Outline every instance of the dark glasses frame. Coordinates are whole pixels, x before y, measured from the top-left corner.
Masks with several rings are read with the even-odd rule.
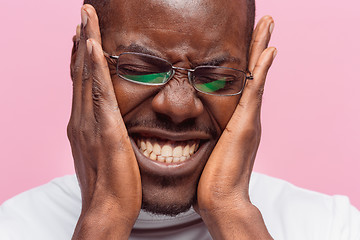
[[[254,80],[253,76],[251,72],[245,72],[245,71],[233,68],[218,66],[210,66],[206,65],[204,66],[198,66],[193,69],[184,68],[180,67],[173,66],[170,62],[165,59],[155,56],[147,54],[134,52],[125,52],[118,55],[111,55],[105,52],[104,53],[105,57],[110,58],[108,59],[116,60],[116,72],[119,77],[125,80],[138,84],[152,86],[161,86],[166,84],[174,75],[177,70],[187,71],[188,79],[191,84],[195,90],[205,94],[219,96],[232,96],[241,94],[246,84],[247,80]],[[119,73],[118,67],[119,63],[118,60],[121,56],[126,54],[137,55],[152,58],[161,61],[169,65],[172,70],[170,75],[167,80],[161,83],[153,83],[141,82],[126,78]],[[203,91],[197,88],[193,80],[193,74],[196,70],[207,68],[215,69],[213,68],[232,70],[237,71],[243,73],[245,78],[243,86],[239,92],[231,94],[217,94]]]

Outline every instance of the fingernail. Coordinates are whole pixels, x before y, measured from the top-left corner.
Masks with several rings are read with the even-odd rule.
[[[81,17],[82,27],[84,28],[86,26],[88,18],[88,15],[86,11],[82,8],[81,11]]]
[[[89,39],[86,41],[88,54],[91,55],[93,50],[93,44],[91,40],[92,39]]]
[[[273,58],[274,60],[277,54],[277,49],[275,49],[275,51],[273,53]]]
[[[80,39],[81,25],[79,25],[81,24],[77,25],[76,32],[76,41],[79,41]]]
[[[271,35],[272,34],[274,27],[274,23],[272,22],[269,27],[269,31]]]

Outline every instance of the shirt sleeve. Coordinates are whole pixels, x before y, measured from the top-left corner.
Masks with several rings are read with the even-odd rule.
[[[360,240],[360,211],[350,204],[349,199],[343,196],[334,196],[333,213],[333,218],[330,237],[331,237],[331,240]]]
[[[66,176],[64,177],[55,179],[44,185],[32,189],[18,195],[4,202],[0,207],[0,240],[58,240],[71,239],[76,223],[81,211],[81,203],[80,190],[75,176]]]

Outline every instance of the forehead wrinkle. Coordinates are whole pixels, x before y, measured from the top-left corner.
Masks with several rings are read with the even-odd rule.
[[[213,51],[218,44],[219,38],[217,37],[208,37],[205,35],[197,35],[189,40],[188,37],[191,32],[187,33],[180,33],[176,31],[168,29],[161,29],[164,31],[156,31],[156,29],[151,29],[154,30],[149,32],[143,31],[140,33],[125,30],[127,29],[122,29],[122,31],[106,39],[113,43],[113,49],[108,49],[109,52],[119,53],[121,51],[138,52],[156,56],[159,57],[163,57],[174,52],[182,53],[189,51],[194,51],[198,52],[199,47],[203,49],[208,49],[207,53]],[[160,35],[167,36],[163,41]],[[121,39],[129,39],[125,41],[121,41]],[[120,39],[120,41],[115,41],[115,39]],[[186,36],[183,38],[180,36],[182,35]],[[174,35],[170,34],[174,32]],[[156,32],[156,34],[152,33]]]
[[[158,26],[156,27],[142,26],[141,29],[142,34],[145,35],[148,33],[152,36],[154,32],[157,35],[162,35],[160,34],[166,35],[171,37],[172,42],[176,45],[188,43],[192,45],[196,45],[202,42],[207,42],[210,44],[215,45],[217,41],[219,41],[224,34],[226,34],[226,29],[223,29],[223,31],[203,31],[203,29],[199,30],[193,26],[189,26],[186,28],[175,28],[173,29],[168,26],[164,26],[162,27]],[[196,36],[194,39],[190,40],[187,37],[191,35],[192,36]],[[182,34],[185,37],[180,40]],[[163,41],[169,42],[169,39],[165,40]]]

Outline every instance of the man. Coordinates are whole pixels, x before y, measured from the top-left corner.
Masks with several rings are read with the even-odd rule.
[[[360,213],[340,197],[329,197],[301,190],[280,181],[251,173],[260,139],[260,106],[266,75],[276,54],[275,48],[267,48],[274,25],[270,17],[261,18],[253,34],[254,6],[253,1],[237,0],[218,1],[214,0],[183,1],[167,0],[134,1],[111,0],[91,3],[96,7],[84,5],[81,12],[82,24],[75,37],[71,63],[71,73],[73,81],[73,104],[68,130],[77,176],[81,191],[81,202],[73,178],[60,179],[39,189],[37,193],[31,192],[6,203],[1,208],[1,239],[69,239],[145,239],[294,239],[360,239]],[[34,196],[40,198],[39,202],[28,200]],[[24,229],[20,233],[14,229]]]

